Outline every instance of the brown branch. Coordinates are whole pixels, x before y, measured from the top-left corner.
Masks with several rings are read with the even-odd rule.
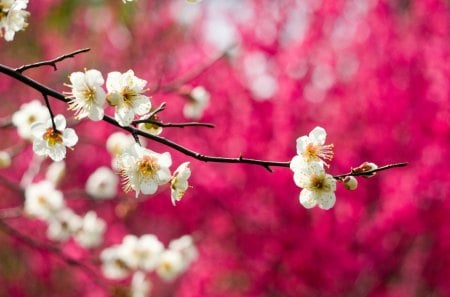
[[[344,178],[348,176],[365,176],[367,177],[372,176],[377,172],[387,170],[393,168],[400,167],[404,167],[408,165],[408,163],[404,162],[400,162],[402,163],[398,163],[390,164],[370,170],[358,172],[353,171],[353,170],[348,173],[339,175],[335,175],[332,177],[338,180]]]
[[[145,123],[149,123],[160,127],[173,127],[182,128],[191,126],[204,127],[211,128],[215,128],[215,125],[211,123],[192,122],[178,123],[165,123],[160,121],[156,121],[151,119],[141,119],[143,120],[139,120],[133,121],[133,124]]]
[[[90,51],[90,48],[83,48],[85,49],[80,49],[67,54],[61,56],[51,60],[39,62],[31,64],[24,65],[15,69],[17,72],[21,73],[28,69],[35,68],[43,66],[52,66],[56,72],[57,68],[57,67],[56,63],[64,60],[68,58],[72,58],[76,55],[82,53]]]

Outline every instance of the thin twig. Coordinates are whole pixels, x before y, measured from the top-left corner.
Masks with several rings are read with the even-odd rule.
[[[15,71],[21,73],[29,69],[47,65],[48,66],[52,66],[56,72],[57,68],[57,67],[56,63],[64,60],[68,58],[72,58],[76,55],[82,53],[90,51],[90,48],[83,48],[85,49],[80,49],[67,54],[61,56],[51,60],[39,62],[31,64],[24,65],[15,69]]]
[[[18,218],[22,216],[23,212],[23,211],[22,207],[12,207],[8,208],[0,209],[0,220],[3,219],[7,219]]]
[[[358,172],[350,171],[349,173],[338,175],[334,175],[333,178],[338,179],[336,180],[341,179],[347,176],[372,176],[375,174],[374,173],[397,167],[404,167],[408,165],[408,163],[404,162],[400,162],[402,163],[396,163],[390,164],[370,170]]]
[[[182,128],[191,126],[204,127],[211,128],[215,128],[215,125],[211,123],[192,122],[178,123],[164,123],[162,122],[149,119],[141,119],[143,120],[139,120],[133,121],[133,124],[145,123],[149,123],[160,127],[173,127]]]

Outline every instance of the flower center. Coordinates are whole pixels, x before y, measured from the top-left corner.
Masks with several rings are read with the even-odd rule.
[[[131,89],[127,87],[125,87],[122,91],[122,93],[121,93],[123,97],[124,103],[130,106],[131,105],[133,101],[133,97],[137,96],[136,95],[136,92],[135,92]]]
[[[150,156],[144,156],[138,163],[138,169],[140,173],[144,176],[154,176],[159,169],[160,167],[158,164],[156,159]]]
[[[326,160],[332,160],[333,158],[333,150],[334,144],[324,145],[309,143],[306,147],[305,149],[304,156],[308,161],[311,161],[320,158]]]
[[[312,189],[320,191],[321,190],[327,190],[329,187],[326,183],[323,175],[312,175],[310,181],[310,186]]]
[[[85,101],[89,103],[95,101],[95,90],[91,88],[86,88],[88,89],[84,89],[83,94],[84,98],[86,99]]]
[[[52,147],[58,144],[62,143],[62,134],[60,131],[54,130],[50,127],[51,128],[47,128],[47,129],[43,136],[43,139],[46,140],[49,147]]]

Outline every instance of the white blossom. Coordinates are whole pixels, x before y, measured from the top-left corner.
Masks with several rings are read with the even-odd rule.
[[[65,241],[69,239],[80,227],[82,223],[81,218],[77,215],[69,208],[64,208],[59,211],[52,217],[48,221],[47,237],[52,240],[59,241]]]
[[[308,136],[303,136],[299,137],[296,141],[296,145],[297,151],[298,156],[295,156],[291,163],[295,163],[294,164],[300,161],[299,158],[301,158],[306,162],[319,162],[325,165],[324,160],[331,160],[333,157],[333,144],[325,145],[326,136],[327,136],[325,129],[320,127],[316,127],[310,132]]]
[[[86,187],[85,188],[87,193],[94,198],[99,199],[110,199],[115,197],[117,193],[117,188],[119,181],[118,176],[108,167],[103,166],[96,169],[89,177],[86,183]]]
[[[106,98],[109,104],[115,107],[115,118],[121,126],[128,126],[134,119],[135,115],[143,115],[149,112],[151,108],[151,103],[149,97],[141,94],[145,91],[146,81],[135,76],[133,70],[128,70],[126,73],[114,72],[109,73],[108,75],[106,84],[108,93]]]
[[[44,180],[38,183],[32,184],[26,187],[25,192],[25,203],[24,208],[26,213],[30,215],[44,220],[48,220],[53,217],[61,210],[64,208],[65,202],[64,204],[63,194],[59,191],[55,189],[53,183]]]
[[[143,131],[149,133],[153,135],[159,135],[162,133],[163,129],[163,127],[155,124],[153,123],[139,123],[138,128]],[[152,117],[152,120],[157,120],[157,118],[156,117]],[[147,117],[145,117],[140,118],[143,119]]]
[[[32,100],[32,101],[21,105],[19,110],[14,113],[12,117],[12,123],[18,128],[18,133],[22,138],[27,139],[32,139],[31,126],[34,122],[43,122],[47,121],[50,117],[47,107],[41,104],[39,100]]]
[[[142,271],[138,271],[133,274],[133,275],[131,283],[131,297],[148,297],[152,287],[151,283],[147,278],[146,280],[145,275]]]
[[[158,265],[156,269],[156,273],[157,273],[159,277],[166,281],[171,281],[175,279],[183,271],[184,267],[184,263],[183,258],[180,252],[168,249],[163,252],[160,257]]]
[[[168,183],[171,178],[169,167],[171,166],[172,162],[170,154],[166,152],[162,154],[157,153],[142,147],[138,144],[135,144],[127,149],[118,159],[118,167],[120,174],[124,180],[124,190],[127,192],[133,189],[136,193],[136,198],[141,191],[144,194],[154,194],[157,190],[158,186]]]
[[[331,175],[327,174],[320,163],[316,162],[306,163],[303,168],[295,168],[294,175],[294,183],[303,189],[300,194],[300,203],[306,208],[311,208],[317,205],[323,209],[329,209],[333,207],[336,199],[335,195],[336,185],[336,180]]]
[[[191,172],[191,171],[189,167],[190,162],[184,162],[176,169],[171,180],[171,199],[173,206],[177,202],[181,200],[189,186],[188,181],[189,176],[190,178]]]
[[[86,248],[90,248],[95,247],[101,244],[103,240],[103,236],[106,229],[106,224],[104,220],[98,217],[94,211],[90,211],[85,214],[82,220],[80,228],[75,234],[74,238],[77,243],[81,246]]]
[[[173,240],[169,243],[168,248],[171,250],[179,252],[182,256],[183,260],[183,267],[182,271],[186,270],[192,262],[196,260],[198,256],[198,252],[193,240],[192,236],[189,235],[185,235],[181,237]]]
[[[23,30],[27,27],[28,24],[25,19],[29,16],[29,12],[25,10],[27,8],[28,0],[0,0],[0,37],[4,35],[5,41],[12,41],[16,32]]]
[[[205,109],[209,105],[210,96],[209,92],[202,86],[197,86],[191,90],[191,91],[187,96],[189,102],[184,105],[183,111],[183,115],[187,118],[193,119],[197,119],[201,118]]]
[[[70,148],[78,142],[78,137],[73,129],[69,128],[66,129],[66,121],[63,115],[58,115],[53,118],[57,130],[53,128],[51,119],[47,120],[47,122],[36,122],[32,124],[31,129],[32,135],[34,136],[33,143],[33,150],[37,155],[44,156],[48,156],[55,161],[60,161],[64,159],[66,154],[66,146]]]
[[[116,157],[121,154],[127,149],[135,143],[135,141],[131,135],[121,132],[113,132],[108,138],[106,142],[106,147],[109,153],[114,157]]]
[[[105,113],[103,107],[105,103],[106,94],[102,87],[104,80],[102,75],[98,70],[92,69],[84,72],[74,72],[69,77],[71,85],[67,85],[73,89],[69,94],[69,110],[74,110],[76,119],[81,119],[87,117],[94,121],[101,121]]]
[[[163,245],[158,239],[155,235],[147,234],[140,237],[139,238],[133,235],[129,235],[125,236],[122,243],[120,248],[119,253],[123,258],[128,267],[135,269],[141,269],[145,271],[151,271],[155,268],[158,263],[160,256],[164,249]]]
[[[115,245],[110,247],[103,250],[100,255],[100,258],[102,262],[102,271],[105,277],[112,279],[121,279],[125,278],[129,275],[132,270],[127,264],[122,256],[127,256],[120,252],[121,250],[121,245]]]
[[[8,152],[4,151],[0,151],[0,168],[8,168],[11,164],[12,163],[11,156]]]

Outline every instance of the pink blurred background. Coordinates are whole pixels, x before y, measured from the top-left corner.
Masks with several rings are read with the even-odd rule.
[[[208,66],[184,85],[205,87],[211,94],[211,102],[200,121],[215,123],[216,128],[166,128],[161,135],[202,154],[288,161],[295,155],[295,139],[319,125],[328,131],[328,143],[335,143],[335,157],[329,170],[333,174],[345,173],[366,160],[380,165],[407,161],[409,166],[383,172],[370,179],[360,179],[358,190],[348,191],[338,184],[336,206],[329,211],[305,209],[298,201],[300,189],[295,186],[290,169],[274,167],[272,174],[260,166],[204,163],[150,141],[146,147],[159,152],[170,151],[175,165],[191,160],[191,187],[181,202],[173,208],[168,190],[135,202],[133,194],[104,202],[90,201],[82,192],[86,179],[98,166],[110,166],[111,159],[104,146],[106,138],[117,129],[104,123],[84,121],[75,127],[81,142],[67,156],[67,175],[60,188],[69,193],[68,204],[79,214],[93,208],[109,224],[103,247],[89,252],[70,242],[58,245],[61,251],[93,267],[101,278],[98,256],[102,248],[119,242],[125,234],[155,234],[165,243],[184,234],[193,234],[199,251],[199,258],[184,275],[171,284],[152,277],[154,296],[450,296],[450,216],[449,185],[450,103],[450,2],[443,0],[321,0],[206,0],[194,5],[181,0],[140,1],[124,4],[118,0],[105,1],[44,0],[29,2],[29,27],[10,43],[0,42],[1,63],[13,67],[53,58],[77,49],[89,47],[91,51],[58,64],[58,71],[45,67],[28,71],[27,75],[59,91],[67,91],[68,76],[71,72],[94,68],[104,72],[134,70],[137,76],[147,80],[150,88],[168,85]],[[32,248],[0,231],[0,296],[122,296],[118,289],[126,283],[112,283],[107,291],[78,267],[69,265],[47,250]],[[7,118],[23,103],[40,97],[39,93],[2,74],[0,78],[1,117]],[[168,92],[158,91],[153,94],[153,106],[167,101],[167,109],[159,116],[165,122],[183,122],[182,109],[187,100],[175,90]],[[45,225],[37,220],[21,217],[5,220],[9,225],[34,239],[53,245],[45,236]],[[0,170],[0,175],[18,183],[33,156],[30,146],[15,157],[12,167]],[[23,196],[1,184],[0,208],[23,206]],[[19,141],[15,129],[1,129],[1,150]],[[71,116],[62,102],[52,101],[55,110]],[[231,46],[232,50],[214,63],[209,63]]]

